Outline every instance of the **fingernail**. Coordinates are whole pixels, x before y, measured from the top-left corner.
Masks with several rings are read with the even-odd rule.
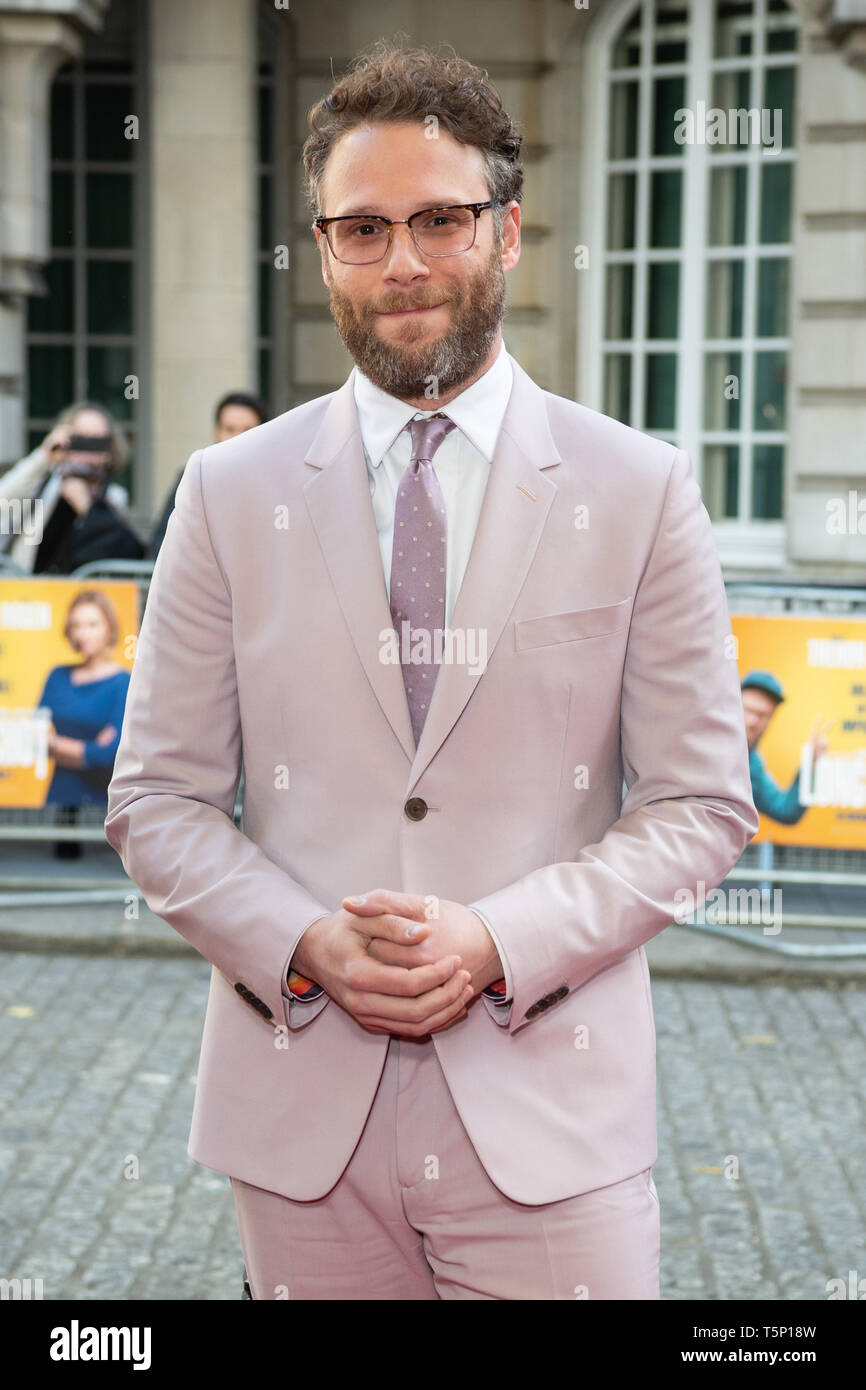
[[[345,900],[352,903],[357,904],[363,904],[366,900],[365,895],[360,895],[356,896],[348,896]]]
[[[411,925],[406,928],[406,936],[410,938],[416,936],[420,930],[419,926],[415,925]]]

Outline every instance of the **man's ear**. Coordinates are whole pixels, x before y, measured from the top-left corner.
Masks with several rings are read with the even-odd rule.
[[[511,261],[505,268],[510,270],[516,264],[520,257],[521,245],[521,212],[520,205],[516,200],[512,200],[505,212],[503,227],[503,261]]]

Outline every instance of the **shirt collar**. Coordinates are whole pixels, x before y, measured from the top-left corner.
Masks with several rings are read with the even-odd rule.
[[[444,406],[422,411],[379,388],[356,367],[354,383],[354,394],[364,446],[371,466],[377,467],[409,421],[415,418],[428,418],[439,410],[448,416],[488,462],[492,462],[495,446],[506,410],[513,382],[513,372],[503,339],[497,359],[484,374]]]

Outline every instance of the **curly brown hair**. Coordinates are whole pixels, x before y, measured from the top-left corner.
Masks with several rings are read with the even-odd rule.
[[[504,205],[511,201],[521,202],[524,172],[517,160],[522,139],[484,69],[458,56],[451,45],[446,45],[454,56],[441,56],[424,47],[402,48],[395,41],[381,39],[359,55],[329,93],[308,111],[310,131],[302,150],[306,199],[316,216],[323,215],[322,186],[327,159],[336,141],[351,129],[369,122],[417,121],[421,123],[433,115],[455,140],[481,149],[490,198],[499,204],[492,209],[497,238],[501,235]]]

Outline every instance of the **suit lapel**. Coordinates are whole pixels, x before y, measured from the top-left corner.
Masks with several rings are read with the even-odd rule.
[[[400,665],[380,660],[383,647],[380,633],[393,627],[385,584],[362,441],[354,397],[354,368],[347,381],[335,394],[304,461],[318,469],[303,491],[350,635],[371,686],[388,721],[411,763],[415,753],[415,743]]]
[[[443,662],[439,669],[429,712],[416,750],[400,664],[381,661],[382,632],[392,627],[354,394],[354,371],[334,396],[304,461],[318,470],[303,491],[353,643],[381,707],[410,762],[409,789],[416,784],[457,721],[483,675],[472,674],[468,662]],[[451,619],[451,632],[484,634],[488,663],[524,583],[539,541],[557,486],[540,471],[562,460],[549,429],[544,393],[509,355],[515,377],[491,466],[473,546]]]

